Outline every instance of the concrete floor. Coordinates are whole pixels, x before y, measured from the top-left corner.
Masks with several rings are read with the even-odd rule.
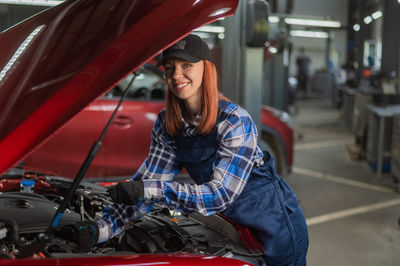
[[[398,222],[400,215],[400,194],[396,193],[393,179],[390,174],[384,174],[382,178],[378,179],[375,173],[370,169],[365,160],[357,161],[351,160],[344,146],[348,143],[354,143],[353,135],[345,127],[339,111],[333,108],[329,101],[318,99],[301,99],[297,101],[298,113],[292,116],[295,130],[295,154],[293,171],[286,179],[296,193],[299,199],[308,223],[310,243],[307,259],[310,266],[350,265],[355,266],[379,265],[396,266],[400,265],[400,228]]]

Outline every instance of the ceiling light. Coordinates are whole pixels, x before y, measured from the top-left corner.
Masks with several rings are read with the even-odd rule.
[[[0,0],[0,4],[9,4],[24,5],[43,6],[55,6],[65,1],[44,0]]]
[[[278,23],[280,20],[280,18],[276,16],[269,16],[268,19],[269,23]]]
[[[359,24],[355,24],[353,27],[354,31],[359,31],[360,29],[360,25]]]
[[[375,12],[371,15],[374,20],[375,18],[375,20],[381,17],[382,17],[383,14],[382,11],[379,10]]]
[[[368,23],[372,22],[373,18],[370,16],[368,16],[363,19],[365,24],[370,24]]]
[[[204,26],[200,27],[194,30],[195,31],[207,32],[212,33],[223,33],[225,32],[225,28],[222,26]]]
[[[269,52],[272,52],[270,53],[274,54],[278,52],[278,49],[275,47],[271,46],[268,48]]]
[[[329,36],[327,32],[319,31],[313,31],[295,30],[291,30],[290,33],[291,36],[296,37],[302,37],[319,38],[328,38],[328,36]]]
[[[310,19],[290,18],[285,18],[285,22],[288,24],[293,25],[314,26],[323,27],[330,27],[337,28],[341,27],[341,23],[338,21],[322,20]]]

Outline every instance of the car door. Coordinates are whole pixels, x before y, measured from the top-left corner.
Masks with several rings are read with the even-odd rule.
[[[68,177],[75,177],[87,155],[93,143],[98,139],[105,124],[104,114],[102,112],[103,108],[99,102],[94,102],[73,118],[32,152],[29,156],[24,159],[23,163],[27,166],[48,170],[58,175]],[[86,176],[100,176],[105,173],[104,150],[100,149],[87,172]]]

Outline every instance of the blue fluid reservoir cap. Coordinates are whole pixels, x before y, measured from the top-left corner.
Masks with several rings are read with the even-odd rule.
[[[21,185],[25,187],[26,185],[26,187],[30,187],[34,186],[35,182],[34,180],[22,180],[21,183]]]

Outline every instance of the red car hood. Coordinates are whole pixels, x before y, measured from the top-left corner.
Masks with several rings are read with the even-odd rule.
[[[0,45],[1,49],[0,66],[0,174],[12,166],[36,146],[91,102],[109,89],[130,72],[136,69],[164,49],[196,28],[222,17],[233,14],[238,4],[237,0],[87,0],[85,1],[68,1],[47,10],[19,24],[0,34]]]

